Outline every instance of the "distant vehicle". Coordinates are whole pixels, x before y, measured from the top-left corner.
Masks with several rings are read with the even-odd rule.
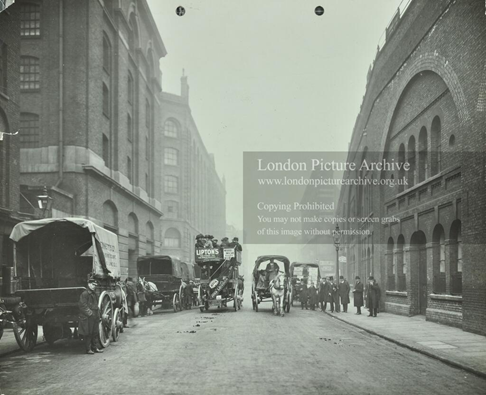
[[[290,310],[291,300],[293,291],[290,279],[290,262],[287,257],[278,255],[263,255],[265,256],[260,256],[256,259],[253,272],[252,293],[252,300],[253,308],[257,313],[259,310],[259,304],[263,302],[274,302],[271,291],[271,279],[267,270],[268,265],[273,261],[278,265],[280,271],[285,274],[284,294],[283,305],[283,310],[288,313]]]
[[[195,278],[194,266],[181,261],[178,258],[167,255],[157,255],[155,256],[145,256],[137,258],[137,269],[139,278],[143,281],[155,284],[156,289],[149,289],[148,293],[149,297],[147,302],[150,308],[156,305],[161,305],[163,309],[172,307],[175,312],[183,310],[184,304],[184,287],[189,285]]]
[[[77,330],[79,309],[78,305],[81,293],[86,289],[88,277],[94,277],[98,284],[95,291],[99,297],[100,328],[99,335],[100,344],[104,347],[109,346],[110,340],[117,341],[127,314],[126,296],[118,281],[120,276],[120,262],[117,235],[83,218],[52,218],[40,220],[21,222],[13,228],[10,237],[14,242],[14,259],[13,275],[17,280],[14,296],[20,297],[21,303],[13,309],[14,319],[13,328],[17,342],[22,350],[31,351],[37,343],[38,325],[42,325],[45,339],[50,345],[60,338],[72,338],[71,328]]]
[[[291,303],[293,307],[294,300],[300,302],[300,294],[302,290],[304,283],[309,287],[312,281],[317,288],[319,288],[320,280],[321,278],[319,264],[315,263],[303,263],[293,262],[290,268],[292,287],[293,290],[292,295]]]
[[[242,261],[242,253],[237,246],[229,247],[209,248],[204,248],[196,247],[195,254],[195,259],[197,264],[201,269],[201,273],[200,284],[198,290],[198,299],[200,311],[208,310],[210,306],[227,307],[228,303],[233,302],[233,307],[236,312],[241,308],[241,303],[243,295],[243,281],[239,275],[239,267]]]

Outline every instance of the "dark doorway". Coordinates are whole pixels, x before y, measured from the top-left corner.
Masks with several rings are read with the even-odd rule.
[[[416,278],[414,279],[418,284],[418,292],[415,312],[421,315],[425,315],[426,313],[428,298],[427,260],[426,247],[426,239],[425,234],[421,231],[413,233],[411,240],[411,259],[411,265],[415,266],[415,270],[412,271],[416,273]]]

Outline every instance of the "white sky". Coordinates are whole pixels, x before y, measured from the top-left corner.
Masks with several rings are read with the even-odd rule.
[[[364,92],[368,69],[375,56],[378,42],[401,0],[203,0],[147,0],[169,54],[160,61],[163,78],[163,91],[180,94],[180,77],[184,67],[190,87],[190,107],[208,151],[215,154],[217,169],[220,175],[226,174],[227,186],[227,221],[241,229],[243,220],[242,159],[244,151],[347,151],[348,145]],[[325,15],[318,17],[313,11],[318,4],[325,8]],[[182,17],[177,16],[175,10],[178,5],[185,7],[187,13]]]

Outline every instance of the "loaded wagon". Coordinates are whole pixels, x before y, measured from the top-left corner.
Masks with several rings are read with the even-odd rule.
[[[14,242],[14,264],[10,281],[11,296],[19,298],[21,302],[15,307],[13,327],[17,342],[24,351],[31,351],[36,344],[38,333],[38,325],[42,326],[45,339],[50,345],[59,339],[68,338],[77,333],[80,294],[86,289],[88,278],[95,278],[98,284],[95,291],[99,298],[100,327],[99,334],[100,345],[107,347],[111,340],[117,341],[127,314],[127,308],[125,294],[119,282],[120,274],[120,265],[117,235],[83,218],[71,218],[55,219],[54,218],[19,223],[13,229],[10,237]]]
[[[242,279],[239,275],[239,267],[242,261],[241,247],[238,245],[233,247],[203,248],[196,247],[195,254],[195,259],[197,264],[201,269],[201,273],[200,284],[198,288],[198,300],[200,311],[208,310],[210,306],[217,306],[218,308],[227,307],[228,302],[233,302],[234,311],[240,310],[243,293],[243,283]]]
[[[183,310],[185,297],[185,287],[190,286],[190,282],[195,279],[194,266],[181,261],[178,258],[167,255],[158,255],[154,256],[149,256],[139,257],[137,261],[137,268],[139,278],[144,285],[147,299],[148,307],[159,305],[163,308],[168,308],[172,307],[175,312]]]

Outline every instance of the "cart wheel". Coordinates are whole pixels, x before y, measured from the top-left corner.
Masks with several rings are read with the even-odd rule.
[[[3,323],[4,322],[0,323],[0,339],[2,338],[4,331],[4,327]]]
[[[106,291],[103,291],[100,297],[99,302],[100,323],[99,324],[99,340],[102,347],[105,348],[110,344],[110,337],[112,333],[113,319],[113,304],[111,299],[109,295]]]
[[[32,351],[35,346],[37,342],[38,330],[37,324],[30,318],[25,321],[25,323],[19,326],[16,322],[13,325],[13,329],[16,340],[20,348],[24,351],[28,352]]]
[[[181,312],[184,308],[183,304],[184,298],[183,291],[184,293],[183,289],[182,284],[179,289],[179,299],[180,303],[179,304],[179,309]]]
[[[235,311],[238,311],[238,303],[237,292],[237,288],[235,288],[234,299],[234,306],[233,306]]]
[[[120,333],[122,332],[123,328],[123,323],[121,310],[117,307],[114,312],[113,324],[112,329],[112,338],[113,342],[117,342]]]
[[[288,313],[289,313],[291,304],[292,303],[291,301],[291,297],[290,294],[287,298],[287,300],[285,306],[285,312]]]
[[[209,310],[209,302],[206,301],[204,307],[206,311]]]
[[[179,295],[178,293],[174,293],[173,300],[173,306],[174,312],[176,312],[180,310],[180,302]]]
[[[44,325],[43,326],[43,331],[44,337],[47,343],[52,346],[56,340],[62,339],[64,335],[63,327],[50,324],[46,324]]]
[[[254,297],[255,307],[255,311],[258,312],[258,295],[255,291]]]

